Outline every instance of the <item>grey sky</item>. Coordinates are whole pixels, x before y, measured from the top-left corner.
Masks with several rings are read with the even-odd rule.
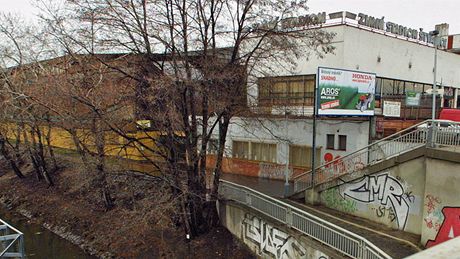
[[[450,34],[460,34],[460,0],[309,0],[310,11],[315,13],[324,11],[328,13],[339,11],[349,11],[355,13],[365,13],[379,18],[385,15],[385,22],[389,21],[415,29],[424,28],[425,31],[433,30],[435,24],[446,22],[450,25]],[[29,0],[0,0],[0,11],[9,11],[21,13],[28,17],[32,17],[35,12]]]

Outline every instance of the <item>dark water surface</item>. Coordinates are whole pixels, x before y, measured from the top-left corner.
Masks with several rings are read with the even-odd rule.
[[[25,244],[25,249],[27,258],[48,259],[74,259],[76,258],[89,259],[98,258],[86,254],[80,248],[39,225],[30,223],[25,217],[0,209],[0,218],[19,230],[24,234]]]

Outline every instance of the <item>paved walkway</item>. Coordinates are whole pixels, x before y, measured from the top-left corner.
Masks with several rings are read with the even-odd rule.
[[[253,177],[234,174],[222,174],[221,179],[245,186],[273,197],[281,198],[285,197],[284,194],[284,181],[280,180],[273,180],[265,178]],[[291,181],[289,189],[289,194],[292,193],[293,186]]]
[[[404,258],[421,250],[413,244],[419,244],[420,236],[389,228],[383,225],[361,218],[346,214],[321,206],[316,206],[306,205],[301,201],[297,201],[284,198],[284,182],[279,180],[274,180],[231,174],[224,174],[221,178],[234,183],[246,186],[270,196],[278,198],[289,204],[328,221],[359,235],[364,237],[394,258]],[[292,191],[292,183],[291,188]]]

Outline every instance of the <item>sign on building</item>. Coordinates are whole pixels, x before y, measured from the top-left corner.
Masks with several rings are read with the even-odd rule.
[[[383,101],[383,115],[386,117],[400,117],[401,108],[401,104],[400,102],[390,101]]]
[[[317,77],[318,94],[317,115],[323,115],[346,116],[374,116],[375,100],[375,89],[376,75],[372,73],[319,67]]]
[[[421,94],[416,92],[408,92],[410,91],[406,92],[406,106],[420,106],[420,98]]]

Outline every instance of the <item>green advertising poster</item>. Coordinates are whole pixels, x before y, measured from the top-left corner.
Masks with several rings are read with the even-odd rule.
[[[414,92],[406,92],[406,106],[419,106],[420,104],[420,93]]]
[[[363,72],[319,67],[317,76],[318,94],[319,100],[317,110],[319,115],[352,116],[374,116],[375,100],[375,89],[376,75],[372,73],[367,73]]]

